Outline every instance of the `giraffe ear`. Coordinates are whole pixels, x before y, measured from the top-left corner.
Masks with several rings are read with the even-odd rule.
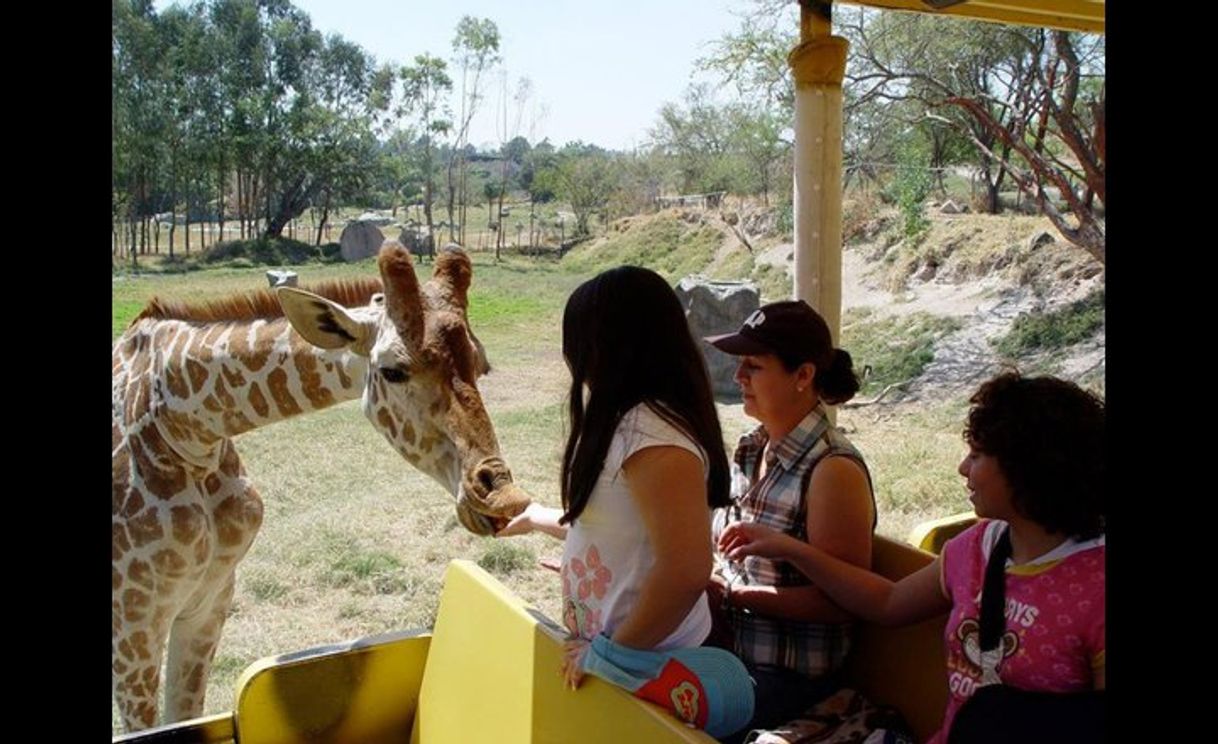
[[[287,318],[297,332],[309,343],[324,349],[350,347],[355,352],[366,356],[372,334],[369,324],[356,320],[339,304],[309,292],[289,287],[278,287],[276,293]]]

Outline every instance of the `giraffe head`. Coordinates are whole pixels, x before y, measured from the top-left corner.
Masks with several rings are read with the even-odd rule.
[[[512,474],[501,456],[495,433],[476,385],[477,378],[490,370],[483,347],[469,328],[466,309],[472,270],[470,259],[460,247],[450,243],[436,258],[432,278],[420,287],[410,253],[396,241],[385,241],[377,258],[384,288],[366,307],[349,309],[305,291],[287,287],[276,289],[286,315],[297,332],[309,342],[325,349],[347,348],[370,361],[363,393],[363,410],[374,426],[406,460],[444,486],[457,501],[457,516],[462,525],[475,534],[492,534],[529,504],[529,496],[513,483]]]

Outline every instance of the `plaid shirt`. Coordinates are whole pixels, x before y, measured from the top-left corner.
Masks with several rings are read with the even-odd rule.
[[[806,541],[806,492],[813,468],[824,456],[844,455],[858,462],[870,480],[870,475],[859,451],[837,430],[829,424],[823,404],[818,404],[793,430],[767,452],[766,476],[758,480],[760,461],[769,438],[762,426],[742,436],[735,452],[732,473],[733,505],[716,511],[713,524],[715,541],[728,524],[739,521],[759,523]],[[735,635],[735,653],[751,664],[783,667],[810,677],[821,676],[840,667],[850,646],[850,624],[812,623],[761,616],[744,608],[732,607],[731,621]],[[787,562],[753,556],[722,565],[725,578],[734,585],[789,587],[808,585],[811,581]]]

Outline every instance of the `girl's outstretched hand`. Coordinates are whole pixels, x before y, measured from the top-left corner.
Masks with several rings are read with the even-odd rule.
[[[583,661],[590,647],[590,642],[582,638],[573,638],[563,642],[563,660],[561,672],[566,687],[573,690],[578,688],[584,676]]]
[[[750,555],[769,558],[785,558],[793,537],[756,523],[737,522],[726,527],[721,534],[718,545],[718,550],[730,560],[739,560]]]

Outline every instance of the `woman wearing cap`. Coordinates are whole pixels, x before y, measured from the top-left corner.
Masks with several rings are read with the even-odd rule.
[[[562,460],[560,509],[532,504],[497,534],[504,537],[538,530],[566,540],[561,569],[564,623],[572,635],[565,669],[569,685],[578,686],[591,640],[602,634],[622,648],[663,651],[700,647],[713,624],[704,589],[713,565],[711,507],[728,505],[729,469],[706,368],[676,294],[663,278],[648,269],[626,266],[606,271],[579,286],[568,299],[563,318],[563,354],[572,375],[569,397],[570,431]]]
[[[705,339],[719,349],[740,358],[736,379],[741,389],[745,413],[761,424],[741,438],[733,457],[731,507],[717,511],[713,523],[716,540],[730,524],[761,523],[860,568],[869,568],[876,513],[869,472],[860,452],[830,423],[825,406],[847,402],[860,387],[848,352],[833,347],[827,323],[804,301],[785,301],[765,305],[752,314],[737,332]],[[730,647],[745,661],[757,682],[755,714],[749,728],[770,728],[792,719],[837,688],[836,674],[849,650],[851,618],[804,575],[782,561],[752,556],[722,563],[710,579],[709,596],[727,627],[717,629],[715,643]]]

